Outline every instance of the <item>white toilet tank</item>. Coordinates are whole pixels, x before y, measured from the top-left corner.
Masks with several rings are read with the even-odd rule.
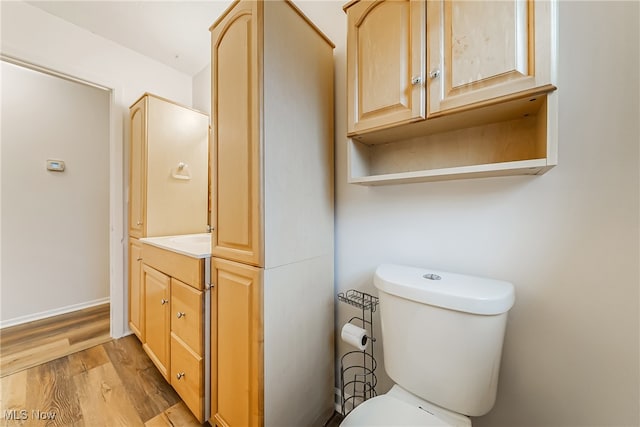
[[[495,402],[502,347],[507,315],[514,302],[514,289],[511,283],[427,269],[387,264],[377,267],[373,282],[379,291],[379,299],[385,370],[392,380],[403,388],[427,401],[452,411],[470,416],[480,416],[489,412]]]

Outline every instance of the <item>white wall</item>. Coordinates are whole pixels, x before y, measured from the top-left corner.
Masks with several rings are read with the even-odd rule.
[[[343,2],[298,2],[299,7],[336,43],[336,292],[354,288],[375,292],[370,282],[376,265],[387,262],[430,267],[512,281],[516,288],[516,303],[509,315],[497,404],[489,415],[473,420],[475,426],[627,426],[639,424],[639,262],[639,196],[639,19],[639,2],[559,2],[559,165],[541,177],[508,177],[369,188],[346,184],[345,43],[346,18],[341,9]],[[352,308],[339,303],[336,328],[357,312]],[[380,365],[381,393],[391,386]],[[338,342],[339,355],[348,349]]]
[[[1,61],[2,114],[2,247],[2,298],[0,320],[3,326],[41,317],[47,313],[108,301],[109,289],[109,127],[110,95],[108,91],[28,69]],[[46,170],[46,159],[65,160],[65,170],[60,173]]]
[[[193,77],[192,90],[192,95],[193,103],[192,107],[209,115],[211,114],[211,67],[210,64]]]
[[[125,320],[126,306],[124,249],[126,230],[125,218],[126,180],[128,166],[128,108],[143,92],[151,92],[187,105],[191,104],[191,78],[164,65],[96,35],[20,1],[2,1],[1,6],[1,49],[4,54],[113,89],[111,102],[110,147],[110,294],[112,306],[112,335],[121,336],[127,329]]]

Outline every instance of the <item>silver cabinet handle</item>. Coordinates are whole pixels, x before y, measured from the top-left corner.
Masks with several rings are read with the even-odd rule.
[[[438,69],[433,69],[429,74],[430,78],[433,79],[438,78],[440,75],[440,70]]]
[[[416,85],[424,83],[423,82],[423,78],[420,76],[413,76],[411,80],[412,85]]]
[[[177,380],[181,380],[185,375],[185,373],[183,372],[181,372],[176,375]]]
[[[164,305],[169,302],[168,301],[168,300],[163,298],[161,300],[161,304]]]
[[[186,316],[187,315],[183,312],[178,312],[176,316],[178,317],[176,318],[181,318]]]

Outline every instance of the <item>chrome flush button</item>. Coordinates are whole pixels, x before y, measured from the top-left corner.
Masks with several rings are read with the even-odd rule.
[[[423,278],[431,280],[441,280],[441,276],[432,273],[428,273],[423,275]]]

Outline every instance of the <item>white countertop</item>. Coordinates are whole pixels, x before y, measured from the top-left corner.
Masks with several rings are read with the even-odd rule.
[[[199,234],[180,235],[172,236],[150,237],[138,239],[143,243],[148,244],[164,249],[179,253],[194,258],[207,258],[211,257],[211,233],[201,233]]]

